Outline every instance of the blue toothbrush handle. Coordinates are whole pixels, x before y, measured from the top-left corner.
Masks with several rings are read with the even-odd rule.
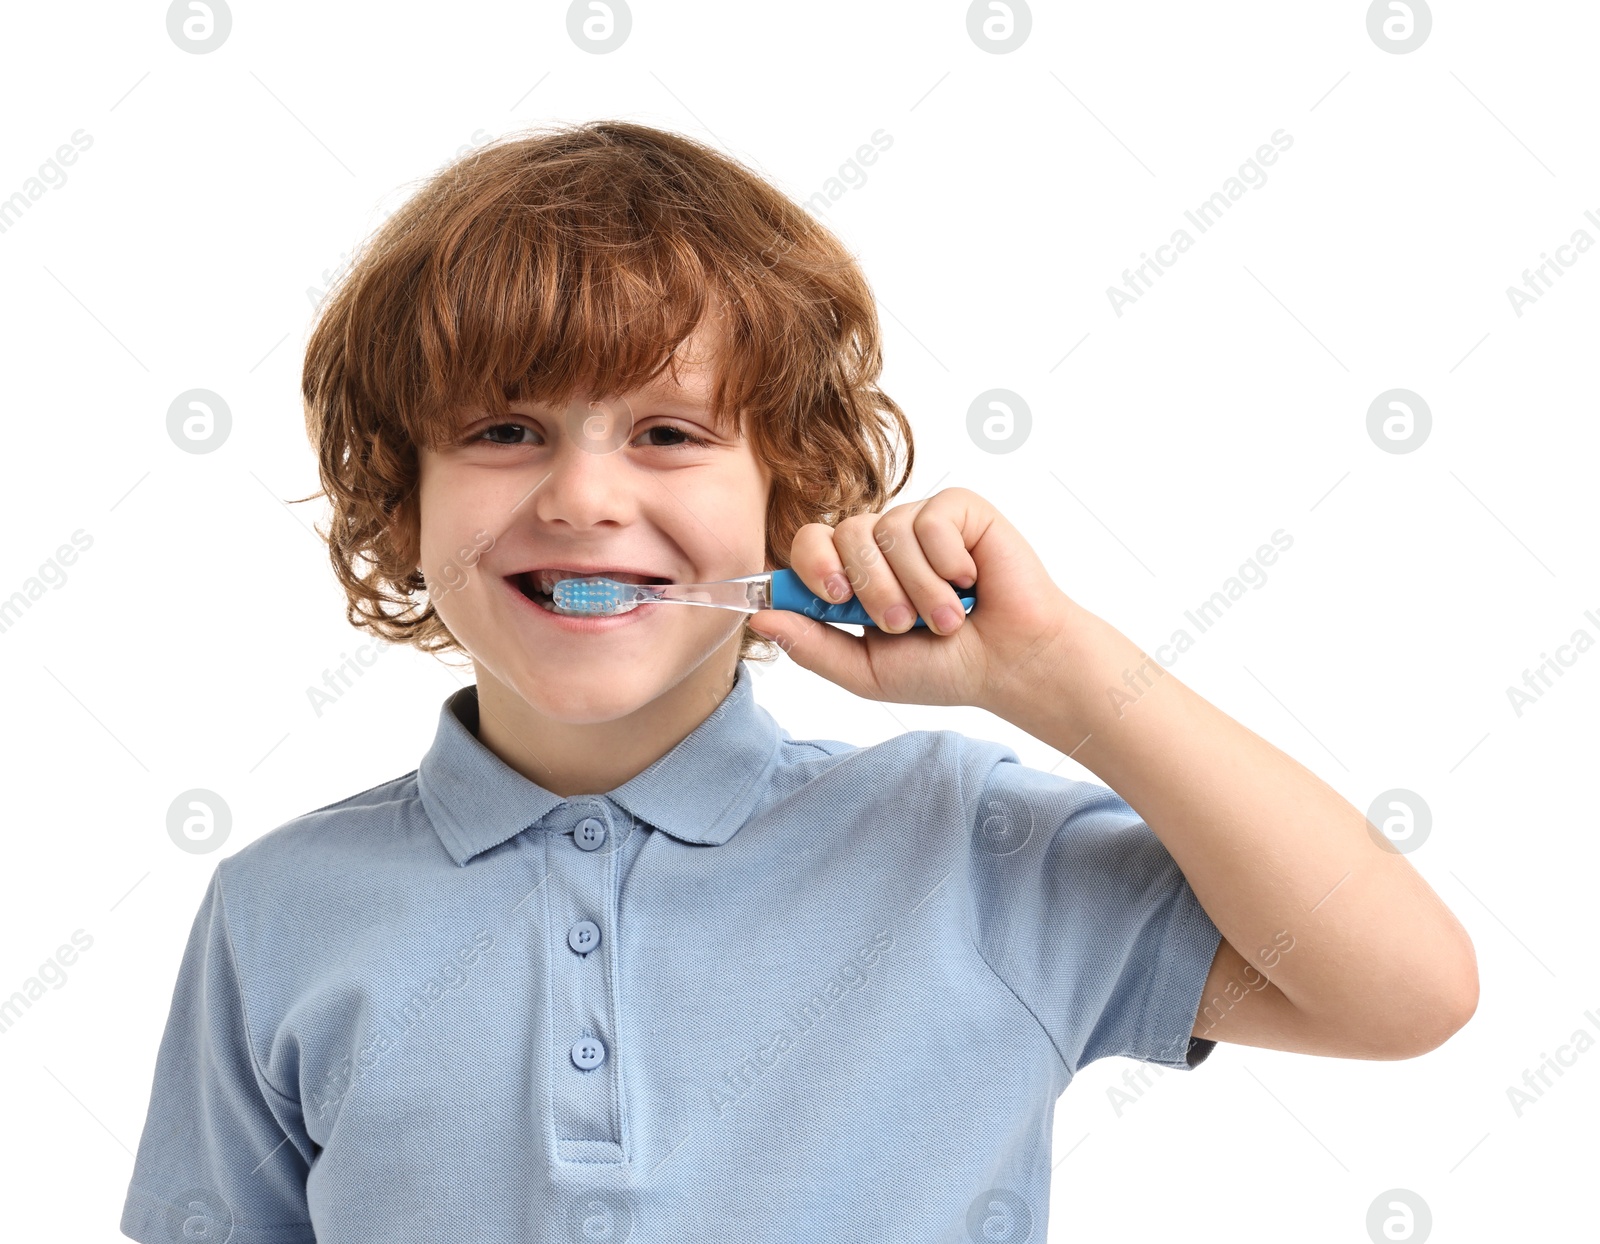
[[[778,569],[771,574],[770,600],[772,608],[802,613],[819,621],[859,625],[876,628],[877,624],[855,596],[842,603],[831,602],[809,590],[792,569]],[[961,588],[951,584],[957,594],[964,612],[970,612],[976,602],[975,587]],[[919,615],[912,627],[927,627],[925,622]]]

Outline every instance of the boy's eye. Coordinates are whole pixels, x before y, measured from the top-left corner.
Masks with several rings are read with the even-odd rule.
[[[516,440],[496,440],[492,434],[503,432],[518,433],[532,430],[525,425],[512,423],[504,423],[484,429],[479,435],[479,439],[485,439],[494,444],[518,444],[523,442]]]
[[[663,424],[650,427],[640,435],[647,436],[657,433],[664,433],[685,438],[681,441],[673,442],[657,447],[672,448],[687,444],[702,446],[709,444],[705,439],[692,435],[685,429],[669,424]]]
[[[529,443],[521,438],[520,433],[533,433],[534,429],[522,423],[504,423],[484,428],[477,438],[491,444],[514,446]],[[684,439],[676,441],[658,442],[649,447],[664,448],[678,448],[687,445],[706,446],[709,442],[703,438],[693,435],[685,429],[669,424],[657,424],[646,429],[634,439],[663,433]],[[499,439],[498,434],[507,434],[511,439]]]

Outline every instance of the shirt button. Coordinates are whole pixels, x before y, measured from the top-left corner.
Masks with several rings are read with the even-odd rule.
[[[575,827],[574,838],[576,844],[581,850],[592,851],[603,845],[606,831],[602,822],[594,818],[586,818]]]
[[[573,925],[569,932],[568,941],[572,950],[580,955],[584,955],[597,948],[600,943],[600,930],[593,921],[584,920]]]
[[[579,1069],[588,1070],[598,1066],[604,1061],[606,1051],[603,1043],[595,1038],[583,1038],[574,1044],[571,1050],[572,1061]]]

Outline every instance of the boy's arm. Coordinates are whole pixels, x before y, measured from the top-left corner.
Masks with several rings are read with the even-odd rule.
[[[1018,530],[985,499],[968,489],[952,488],[884,512],[853,514],[836,525],[805,523],[793,536],[790,559],[808,589],[831,601],[856,597],[876,624],[857,637],[792,611],[760,609],[748,621],[803,665],[864,698],[900,703],[975,705],[990,710],[1087,766],[1138,814],[1178,866],[1221,938],[1206,996],[1194,1032],[1221,1040],[1370,1058],[1405,1058],[1433,1049],[1464,1024],[1476,1007],[1478,987],[1474,949],[1462,926],[1391,843],[1379,840],[1364,816],[1299,764],[1207,703],[1116,630],[1066,597]],[[966,620],[952,588],[974,584],[982,600]],[[929,625],[922,635],[904,634],[919,614]]]
[[[156,1060],[147,1114],[119,1224],[124,1235],[143,1242],[213,1239],[291,1244],[314,1240],[305,1188],[315,1147],[306,1131],[300,1100],[268,1081],[254,1054],[240,973],[228,924],[223,877],[231,858],[217,864],[190,930]]]
[[[1081,763],[1127,802],[1166,847],[1222,936],[1193,1035],[1250,1045],[1343,1057],[1386,1059],[1413,1057],[1439,1046],[1472,1016],[1478,996],[1476,958],[1468,933],[1400,852],[1379,838],[1361,813],[1300,764],[1204,700],[1102,619],[1072,604],[1070,621],[984,707]]]

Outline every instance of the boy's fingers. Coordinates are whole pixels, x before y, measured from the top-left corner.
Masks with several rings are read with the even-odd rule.
[[[790,565],[806,587],[827,602],[840,603],[849,598],[852,593],[849,577],[835,546],[834,530],[821,522],[802,525],[791,542]]]

